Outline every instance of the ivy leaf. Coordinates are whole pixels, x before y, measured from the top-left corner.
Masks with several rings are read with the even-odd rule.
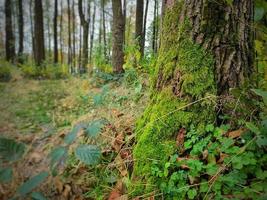
[[[75,154],[78,159],[84,163],[90,165],[94,165],[98,163],[101,153],[98,147],[94,145],[81,145],[75,150]]]
[[[266,106],[267,104],[267,91],[266,91],[259,89],[252,89],[253,92],[259,96],[261,96],[262,97],[265,104]]]
[[[194,198],[197,194],[197,193],[196,189],[191,189],[189,190],[188,190],[187,194],[189,199],[194,199]]]
[[[59,161],[66,155],[67,151],[66,147],[59,147],[55,148],[49,155],[50,159],[50,166],[53,167],[57,164],[58,160]]]
[[[19,143],[14,140],[5,138],[0,138],[0,158],[3,158],[4,160],[11,161],[16,161],[20,159],[23,155],[25,151],[26,146],[22,143]]]
[[[12,179],[13,174],[12,169],[13,168],[3,168],[1,169],[0,170],[0,183],[7,183],[11,181]]]
[[[31,195],[32,199],[35,200],[46,200],[46,199],[43,195],[42,193],[38,192],[33,192]]]
[[[37,175],[33,177],[27,181],[22,185],[19,187],[17,192],[21,195],[24,196],[29,193],[45,180],[49,175],[49,173],[47,172],[42,172]]]

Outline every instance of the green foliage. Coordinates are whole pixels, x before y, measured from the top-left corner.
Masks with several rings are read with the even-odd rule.
[[[94,165],[98,163],[101,153],[98,147],[94,145],[80,145],[80,146],[76,148],[75,153],[76,156],[79,160],[88,165]]]
[[[0,81],[9,81],[11,78],[11,64],[5,61],[0,60]]]
[[[0,168],[0,183],[7,183],[11,181],[12,179],[13,173],[12,168]]]
[[[85,133],[88,135],[86,136],[93,137],[95,138],[99,133],[100,133],[102,128],[103,128],[103,126],[105,123],[105,121],[101,119],[99,120],[97,120],[90,122],[86,128]]]
[[[85,124],[83,123],[79,123],[75,125],[69,133],[68,133],[64,139],[64,142],[68,145],[74,142],[77,136],[77,134],[81,129],[85,127]]]
[[[24,196],[31,192],[33,190],[45,180],[49,175],[49,173],[47,172],[42,172],[37,175],[31,178],[18,188],[17,193],[22,196]]]
[[[66,65],[57,65],[48,63],[43,65],[42,67],[36,66],[35,64],[31,63],[26,63],[21,65],[21,69],[24,76],[25,77],[30,78],[34,78],[53,79],[63,79],[69,77],[69,73],[68,68]]]
[[[24,144],[23,143],[19,143],[12,139],[4,138],[0,138],[0,159],[1,159],[14,162],[15,161],[19,160],[23,155],[25,151],[26,148]]]
[[[43,196],[44,195],[39,192],[34,192],[31,194],[31,198],[34,200],[45,200],[47,199]]]
[[[67,153],[67,149],[64,147],[56,147],[56,148],[52,150],[53,151],[49,154],[50,160],[50,165],[51,169],[52,169],[57,166],[58,162],[62,160],[66,155]]]
[[[104,85],[102,88],[101,93],[97,94],[93,96],[93,101],[95,106],[99,106],[104,104],[109,91],[110,90],[108,85]]]

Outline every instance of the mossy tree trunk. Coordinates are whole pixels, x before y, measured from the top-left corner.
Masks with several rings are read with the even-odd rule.
[[[175,138],[179,130],[188,128],[193,125],[199,132],[203,131],[206,124],[215,122],[216,117],[214,95],[229,95],[229,88],[240,87],[249,77],[253,69],[253,33],[252,29],[253,9],[253,0],[234,0],[231,5],[223,1],[195,0],[178,1],[174,0],[165,0],[164,20],[161,35],[161,43],[156,68],[151,98],[151,102],[138,122],[136,131],[137,137],[137,143],[134,150],[134,158],[135,162],[133,176],[133,180],[136,185],[140,183],[140,187],[135,187],[135,194],[139,194],[153,190],[154,178],[151,173],[152,160],[161,162],[163,164],[167,161],[169,157],[177,148],[175,145]],[[143,189],[146,184],[146,191]]]

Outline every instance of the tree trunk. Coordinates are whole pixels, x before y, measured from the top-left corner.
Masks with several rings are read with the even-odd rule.
[[[23,11],[23,0],[18,0],[18,12],[19,10],[18,14],[19,36],[19,45],[18,54],[19,60],[18,58],[19,63],[22,63],[23,61],[23,57],[22,59],[24,47],[24,28]]]
[[[70,4],[70,0],[67,0],[68,17],[68,65],[69,65],[71,69],[71,73],[73,73],[72,60],[72,55],[71,40],[71,13]]]
[[[30,0],[29,6],[30,20],[31,28],[31,32],[32,48],[32,55],[33,53],[32,57],[35,58],[35,44],[34,33],[34,29],[33,16],[32,12],[33,12],[32,6],[33,4],[33,0]]]
[[[35,22],[34,26],[35,42],[35,61],[37,66],[40,66],[45,59],[45,52],[44,39],[43,16],[43,12],[42,1],[40,0],[35,0],[34,9],[34,22]]]
[[[102,14],[102,18],[103,34],[103,42],[104,48],[103,46],[104,53],[103,51],[105,60],[106,63],[107,57],[107,49],[106,34],[106,26],[105,11],[105,0],[101,0]]]
[[[142,43],[143,39],[143,17],[144,13],[143,15],[144,5],[144,0],[137,0],[136,3],[136,13],[135,30],[136,28],[135,33],[135,39],[137,40],[137,44],[142,56],[143,56],[144,51],[143,53],[142,51],[143,47],[142,48],[143,41]]]
[[[153,24],[152,39],[152,49],[155,54],[157,51],[157,35],[156,37],[157,31],[157,1],[159,0],[154,0],[154,15]],[[164,0],[163,1],[164,3]]]
[[[12,24],[13,26],[12,17],[12,1],[10,0],[6,0],[5,3],[5,22],[6,40],[6,45],[5,43],[6,51],[6,60],[9,61],[14,62],[15,60],[15,40],[13,30]]]
[[[75,0],[73,0],[72,3],[72,35],[73,33],[72,38],[73,45],[72,48],[73,48],[72,51],[73,66],[74,70],[73,68],[74,71],[72,72],[75,72],[76,66],[76,41],[75,43],[76,37],[75,38],[76,32],[76,24],[75,9]]]
[[[96,9],[96,5],[94,2],[94,7],[92,17],[91,29],[90,38],[90,55],[89,57],[90,61],[91,66],[93,62],[92,61],[92,54],[94,42],[95,26],[95,21]]]
[[[174,138],[181,129],[187,129],[191,126],[195,127],[196,131],[200,133],[204,132],[205,126],[216,121],[215,100],[215,95],[228,95],[230,88],[241,87],[245,80],[248,80],[253,70],[253,33],[252,29],[253,17],[253,0],[236,0],[230,5],[225,2],[220,1],[220,5],[216,1],[197,0],[177,1],[167,0],[165,6],[163,26],[161,36],[161,41],[156,68],[156,74],[153,80],[153,88],[151,97],[151,101],[138,123],[136,128],[137,142],[133,152],[135,162],[133,176],[133,180],[139,182],[140,188],[137,190],[145,193],[156,190],[151,185],[155,184],[156,177],[151,174],[152,160],[159,160],[159,166],[164,166],[168,159],[177,149]],[[142,185],[147,185],[146,189]]]
[[[79,0],[78,3],[79,17],[80,15],[81,24],[83,28],[83,43],[82,60],[82,66],[80,73],[85,73],[87,68],[88,60],[88,37],[89,31],[90,17],[88,17],[88,20],[85,19],[85,16],[83,10],[83,4],[82,0]],[[90,15],[90,1],[88,4],[88,16],[91,16]]]
[[[127,11],[127,1],[125,0],[123,0],[123,14],[124,26],[124,30],[123,43],[125,47],[126,44],[126,25]]]
[[[53,23],[54,27],[54,63],[58,63],[58,41],[57,30],[57,26],[58,10],[58,0],[55,0],[54,3],[54,25]]]
[[[146,28],[147,16],[148,12],[149,0],[146,0],[146,4],[144,17],[143,28],[142,38],[141,53],[142,51],[144,55],[145,42],[146,38],[145,40],[146,36]]]
[[[60,36],[59,40],[60,38],[60,50],[61,64],[63,64],[64,60],[64,49],[63,34],[63,0],[61,0],[60,7],[61,12],[60,19],[60,33],[59,38]]]
[[[124,59],[123,44],[124,26],[121,0],[112,0],[113,21],[113,28],[112,35],[113,39],[112,54],[112,60],[113,72],[116,73],[122,73],[124,72],[123,67]]]
[[[50,0],[46,0],[45,4],[46,4],[45,8],[46,7],[45,11],[46,13],[45,17],[46,19],[47,33],[47,37],[48,41],[47,39],[48,53],[48,58],[50,61],[51,49],[51,38],[50,23],[50,9],[51,7]]]

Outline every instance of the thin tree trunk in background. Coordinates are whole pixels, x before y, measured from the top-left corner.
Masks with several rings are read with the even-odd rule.
[[[112,0],[113,21],[113,31],[112,29],[113,36],[113,41],[112,56],[112,60],[113,72],[119,74],[117,73],[122,73],[124,72],[123,67],[124,60],[123,43],[124,28],[123,25],[124,23],[122,9],[121,0]]]
[[[70,0],[67,0],[68,18],[68,65],[69,65],[71,69],[71,73],[73,73],[72,59],[71,44],[71,13],[70,4]]]
[[[101,0],[102,19],[103,33],[103,43],[104,47],[103,48],[103,52],[105,60],[106,63],[107,57],[107,49],[106,34],[106,26],[105,11],[105,0]]]
[[[146,28],[147,16],[148,12],[149,0],[146,0],[146,4],[144,17],[143,28],[142,38],[142,42],[141,49],[142,47],[141,52],[143,52],[144,54],[145,42],[146,38],[145,40],[146,36]]]
[[[29,8],[30,18],[31,30],[31,34],[32,38],[31,36],[32,42],[32,53],[33,55],[32,56],[34,60],[35,56],[35,43],[34,34],[34,30],[33,15],[33,10],[32,8],[33,0],[30,0],[30,4]]]
[[[53,23],[54,27],[54,63],[58,63],[58,41],[57,30],[57,26],[58,10],[58,0],[54,0],[54,25]]]
[[[35,56],[35,61],[37,66],[40,66],[43,62],[45,59],[45,52],[44,37],[44,33],[43,14],[43,10],[42,1],[40,0],[35,0],[34,11],[34,18],[35,26],[34,24],[35,40],[35,51],[36,49]]]
[[[156,52],[156,28],[157,22],[156,24],[157,18],[157,0],[154,0],[154,14],[153,23],[152,38],[152,49],[155,54]],[[165,0],[163,0],[164,3]]]
[[[160,1],[156,0],[156,26],[155,41],[155,53],[159,52],[158,51],[159,43],[159,38],[158,40],[159,34],[159,30],[160,26],[159,21],[159,2]]]
[[[51,8],[50,0],[46,0],[46,15],[45,17],[47,21],[46,20],[47,30],[48,38],[47,36],[48,42],[47,40],[48,44],[47,42],[48,50],[48,58],[50,61],[51,49],[51,38],[50,23],[50,6]]]
[[[101,46],[102,42],[102,26],[101,26],[103,18],[102,20],[102,14],[100,13],[99,12],[100,18],[99,25],[100,23],[99,28],[99,39],[98,37],[99,41],[98,40],[99,44],[99,47],[102,48]]]
[[[19,59],[18,57],[18,62],[21,63],[23,62],[23,57],[22,59],[24,47],[24,27],[23,10],[23,0],[18,0],[18,23],[19,27],[18,25],[19,31],[19,44],[18,55]]]
[[[82,60],[82,67],[80,73],[85,73],[87,69],[88,59],[88,39],[89,31],[90,17],[89,18],[88,16],[88,20],[85,19],[85,16],[83,10],[83,4],[82,0],[79,0],[78,3],[78,7],[81,24],[83,28],[83,45]],[[89,17],[90,16],[90,0],[88,3],[88,9],[87,9],[88,14]]]
[[[73,36],[72,34],[73,42],[72,40],[73,44],[73,45],[72,49],[73,47],[72,54],[73,52],[72,56],[73,58],[72,57],[74,71],[73,72],[75,71],[76,67],[76,42],[75,43],[76,37],[75,39],[76,31],[76,25],[75,21],[76,23],[75,8],[75,0],[73,0],[72,3],[72,30]]]
[[[63,48],[64,44],[63,43],[63,0],[61,0],[60,9],[61,9],[60,22],[60,51],[61,59],[61,63],[62,65],[64,61]]]
[[[82,27],[80,24],[79,33],[79,55],[78,62],[79,70],[78,68],[79,72],[80,74],[81,68],[82,61],[81,63],[82,59]]]
[[[123,0],[123,14],[124,26],[124,30],[123,43],[125,47],[126,44],[126,25],[127,11],[127,4],[126,0]]]
[[[136,13],[135,32],[135,39],[137,40],[137,44],[139,49],[141,53],[141,56],[143,56],[142,48],[143,32],[143,25],[144,9],[144,0],[136,0]]]
[[[9,61],[14,62],[15,60],[15,42],[13,30],[12,13],[12,1],[10,0],[6,0],[5,3],[5,24],[6,38],[6,42],[5,46],[6,50],[6,60]]]
[[[90,55],[89,57],[90,61],[91,66],[93,62],[92,61],[92,54],[94,42],[95,22],[96,9],[96,5],[94,1],[94,6],[92,18],[91,28],[90,39]]]

